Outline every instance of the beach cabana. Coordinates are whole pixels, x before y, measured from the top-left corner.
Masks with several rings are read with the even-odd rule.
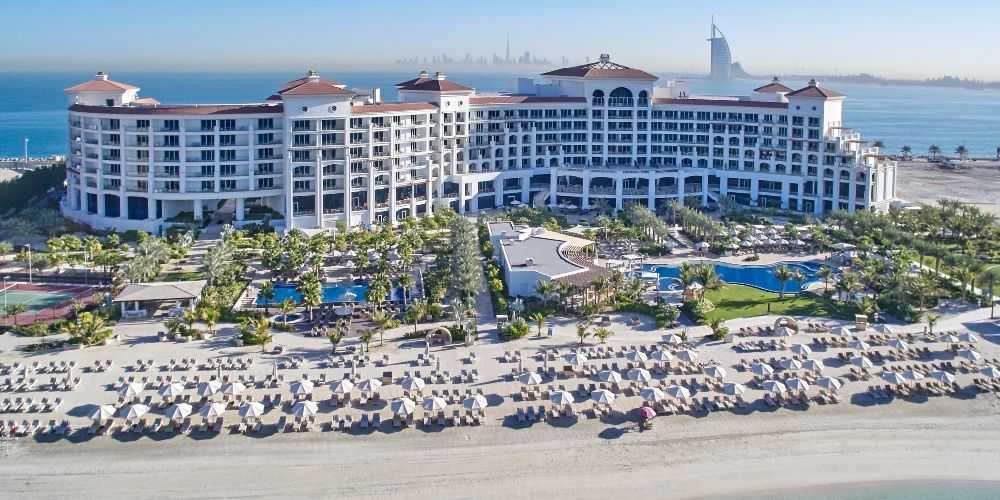
[[[318,404],[309,400],[304,400],[295,403],[292,408],[292,413],[297,419],[306,418],[315,416],[318,412]]]
[[[405,377],[400,384],[404,391],[412,392],[422,390],[425,386],[425,382],[422,378],[418,377]]]
[[[427,411],[442,411],[446,408],[448,404],[446,400],[440,397],[434,396],[424,397],[422,404],[423,409]]]
[[[828,376],[817,379],[815,384],[819,387],[825,390],[835,391],[841,389],[842,383],[837,378]]]
[[[591,392],[591,400],[598,404],[609,405],[613,403],[615,399],[615,394],[605,389],[599,389]]]
[[[872,362],[865,356],[855,356],[849,359],[853,365],[863,369],[870,369],[874,366]]]
[[[165,415],[168,419],[175,421],[185,418],[191,415],[193,409],[191,405],[186,403],[178,403],[171,406],[166,410]]]
[[[331,385],[331,392],[334,394],[349,394],[354,390],[354,383],[347,379],[343,379],[333,382]]]
[[[727,375],[726,370],[722,366],[715,365],[709,366],[704,369],[704,373],[709,377],[719,380],[724,379]]]
[[[213,380],[210,381],[200,382],[197,388],[197,394],[202,397],[208,397],[218,393],[221,389],[222,384],[220,382]]]
[[[173,382],[165,385],[157,392],[163,399],[170,398],[174,398],[178,397],[182,395],[185,389],[183,385],[177,382]]]
[[[673,346],[679,345],[683,343],[683,339],[679,336],[675,334],[669,334],[664,337],[664,341],[669,345],[675,345]]]
[[[626,359],[632,362],[637,363],[643,363],[649,359],[644,352],[638,351],[632,350],[634,351],[629,351],[626,355]]]
[[[622,379],[621,374],[617,372],[612,370],[603,370],[598,373],[598,379],[603,382],[611,383],[616,385],[621,383]]]
[[[484,396],[480,394],[476,394],[468,397],[463,400],[463,406],[467,409],[477,411],[483,410],[488,406],[488,402]]]
[[[994,379],[1000,378],[1000,371],[995,366],[990,365],[980,369],[980,373],[989,378]]]
[[[365,379],[358,383],[356,387],[364,394],[372,394],[382,387],[382,383],[380,380],[373,378]]]
[[[226,405],[222,403],[216,402],[212,402],[202,406],[199,410],[199,415],[205,418],[216,418],[221,416],[225,413],[226,409]]]
[[[558,390],[551,392],[549,400],[555,405],[560,406],[564,406],[572,404],[575,402],[575,399],[571,393],[567,391],[563,390]]]
[[[797,355],[806,356],[810,355],[812,351],[807,345],[803,344],[793,344],[790,348],[791,352]]]
[[[822,373],[823,369],[822,363],[814,359],[807,359],[802,362],[802,368],[816,373]]]
[[[251,401],[252,402],[247,402],[242,405],[239,410],[239,414],[241,418],[261,418],[265,412],[265,408],[263,404],[259,402]]]
[[[958,356],[963,358],[971,362],[976,363],[980,362],[984,358],[981,354],[974,350],[968,349],[960,349],[957,353]]]
[[[416,405],[414,401],[408,398],[396,398],[390,402],[390,409],[394,415],[403,417],[411,415],[415,410]]]
[[[790,390],[799,391],[808,391],[809,385],[805,380],[798,378],[790,378],[785,381],[786,388]]]
[[[149,406],[142,404],[134,404],[123,408],[121,417],[127,420],[132,420],[137,419],[143,416],[149,412]]]
[[[656,350],[649,356],[653,361],[660,362],[668,362],[673,360],[674,356],[669,351],[663,350]]]
[[[672,385],[666,388],[665,393],[671,397],[677,399],[683,400],[691,397],[690,391],[685,387],[677,385]]]
[[[743,395],[746,391],[745,385],[738,383],[727,383],[723,385],[723,392],[728,395],[734,396],[739,395]]]
[[[762,388],[767,391],[776,394],[781,394],[787,391],[787,387],[782,383],[778,381],[774,380],[767,380],[762,383]]]
[[[518,379],[521,384],[528,385],[537,385],[541,383],[541,377],[537,373],[531,372],[524,372],[518,376]]]
[[[770,365],[766,363],[760,362],[755,362],[751,367],[751,372],[756,375],[764,377],[769,376],[774,373],[774,368]]]
[[[648,370],[641,368],[634,368],[627,371],[626,377],[628,380],[635,381],[643,383],[647,383],[653,378]]]
[[[881,374],[881,377],[888,382],[895,385],[906,383],[906,379],[899,373],[892,371],[886,371]]]
[[[241,394],[246,391],[246,386],[239,382],[231,382],[223,385],[221,389],[221,393],[225,395],[235,396]]]
[[[207,280],[195,280],[191,281],[140,283],[127,284],[114,298],[113,302],[120,305],[122,318],[148,317],[163,304],[172,302],[193,311],[200,299],[202,292],[207,284]]]
[[[680,360],[689,363],[694,362],[699,356],[698,352],[693,350],[685,349],[677,352],[676,357]]]
[[[640,390],[640,395],[643,400],[651,402],[656,402],[664,400],[666,398],[666,394],[658,388],[654,387],[646,387]]]
[[[111,405],[100,405],[92,411],[89,415],[90,419],[100,423],[106,420],[114,417],[116,412],[116,408]]]

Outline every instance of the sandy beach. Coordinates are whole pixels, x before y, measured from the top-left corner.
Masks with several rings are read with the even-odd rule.
[[[1000,204],[995,195],[1000,186],[1000,162],[986,160],[968,161],[958,168],[938,167],[922,159],[910,161],[898,161],[897,196],[905,201],[923,203],[933,203],[942,198],[953,199],[972,204],[995,214],[1000,214]]]
[[[0,484],[11,498],[166,498],[179,496],[205,498],[274,498],[294,491],[300,497],[374,498],[392,495],[397,498],[608,498],[655,492],[656,498],[692,498],[736,495],[779,488],[794,489],[845,482],[905,480],[995,480],[1000,474],[1000,415],[996,396],[980,395],[974,402],[946,399],[868,407],[850,405],[812,409],[807,413],[782,410],[773,415],[714,415],[710,418],[673,418],[660,423],[651,432],[622,432],[626,425],[586,422],[569,429],[539,424],[529,430],[488,427],[441,433],[406,432],[361,438],[341,435],[301,435],[253,440],[229,436],[198,442],[187,438],[156,442],[146,438],[127,443],[107,439],[80,444],[9,443],[0,472]]]

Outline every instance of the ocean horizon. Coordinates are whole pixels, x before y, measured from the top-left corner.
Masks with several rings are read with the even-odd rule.
[[[700,500],[834,500],[991,500],[1000,498],[1000,482],[992,481],[966,481],[922,480],[920,481],[892,481],[847,483],[789,489],[780,489],[752,492],[733,496],[705,497]]]
[[[845,126],[859,130],[868,141],[882,140],[888,153],[897,153],[903,145],[910,145],[914,154],[926,154],[929,145],[936,143],[944,154],[952,154],[959,145],[965,145],[973,157],[994,157],[1000,144],[995,132],[1000,128],[1000,94],[996,90],[836,83],[826,85],[847,95],[844,111]],[[39,157],[66,153],[67,137],[65,88],[92,78],[92,74],[82,72],[62,73],[9,73],[0,75],[0,157],[23,156],[24,138],[29,140],[29,155]],[[286,72],[122,72],[110,74],[113,79],[140,86],[140,96],[154,97],[166,104],[262,102],[284,82],[300,76]],[[387,101],[396,100],[395,83],[414,77],[416,72],[401,70],[371,71],[319,71],[323,76],[343,82],[352,88],[364,91],[378,87]],[[485,92],[511,91],[516,77],[538,77],[534,74],[453,72],[447,77]],[[753,88],[767,82],[739,78],[728,82],[715,82],[703,79],[687,79],[690,93],[714,95],[749,95]],[[786,81],[792,87],[805,85],[805,81]]]

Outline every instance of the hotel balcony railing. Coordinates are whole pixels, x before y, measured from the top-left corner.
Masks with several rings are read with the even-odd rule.
[[[558,192],[571,193],[583,193],[583,185],[558,185]]]
[[[684,189],[685,194],[686,193],[694,193],[701,192],[702,190],[702,186],[698,185],[686,185]]]
[[[604,98],[596,97],[595,97],[591,99],[592,106],[604,106],[605,103]]]
[[[634,98],[630,97],[610,97],[607,99],[609,107],[633,107],[635,102]]]
[[[623,191],[623,195],[633,195],[631,196],[640,195],[648,195],[648,189],[629,188],[625,188]]]

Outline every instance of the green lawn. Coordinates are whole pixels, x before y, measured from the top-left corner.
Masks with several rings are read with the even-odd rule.
[[[764,291],[744,285],[725,285],[720,289],[707,291],[706,296],[716,307],[706,315],[706,322],[718,317],[725,320],[743,317],[750,317],[771,314],[802,316],[853,318],[853,315],[832,301],[812,294],[803,294],[795,296],[787,293],[784,299],[779,299],[779,294]],[[770,303],[770,312],[767,310]]]
[[[161,275],[158,279],[165,282],[180,281],[191,281],[205,279],[204,273],[197,271],[172,271]]]

